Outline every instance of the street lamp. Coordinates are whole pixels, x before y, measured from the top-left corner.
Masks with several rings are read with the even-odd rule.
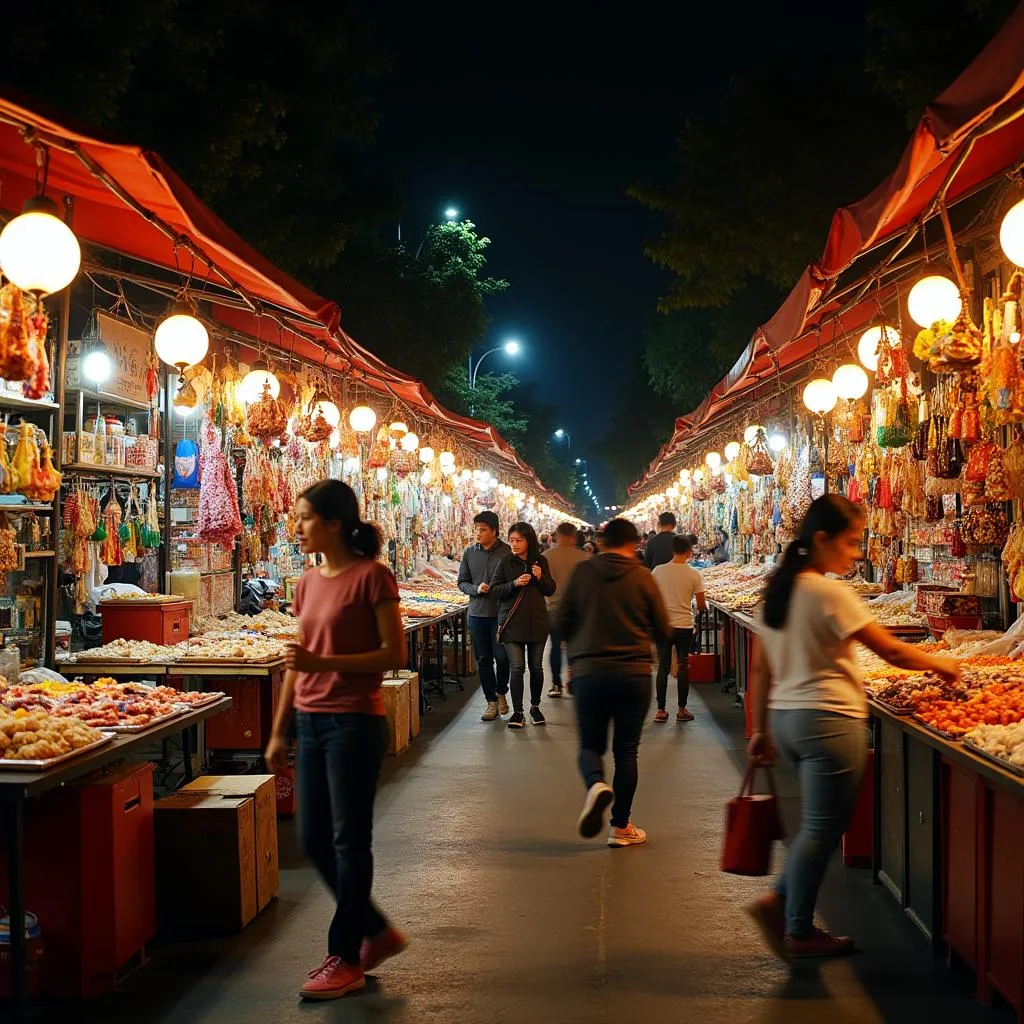
[[[554,437],[559,440],[565,438],[567,445],[567,457],[571,460],[571,433],[563,428],[559,428],[554,431]]]
[[[503,351],[509,356],[515,356],[520,352],[521,346],[518,340],[509,339],[501,345],[487,350],[474,364],[472,352],[468,359],[468,386],[471,393],[476,390],[476,384],[480,366],[487,357],[495,352]],[[471,416],[475,411],[475,407],[471,399]]]
[[[445,217],[448,222],[454,222],[458,217],[459,213],[457,209],[453,207],[450,207],[445,210]]]

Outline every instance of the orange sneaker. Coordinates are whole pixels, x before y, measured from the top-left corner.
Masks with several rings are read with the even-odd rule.
[[[364,987],[366,982],[362,968],[348,964],[338,957],[327,956],[320,966],[309,972],[308,979],[300,991],[301,998],[308,1000],[332,1000]]]
[[[363,972],[370,972],[384,961],[403,952],[408,947],[408,940],[405,934],[393,927],[388,927],[377,936],[365,939],[362,944],[360,960]]]
[[[793,958],[832,957],[847,955],[854,951],[854,942],[852,938],[841,936],[833,936],[825,930],[815,927],[807,937],[798,939],[787,935],[784,939],[784,947],[786,955]]]
[[[647,841],[647,835],[645,831],[637,827],[630,821],[625,828],[610,826],[608,841],[609,847],[622,847],[641,844]]]
[[[668,721],[669,717],[668,713],[666,709],[660,709],[656,712],[653,720],[657,723],[664,723]]]
[[[694,721],[694,715],[687,708],[683,707],[677,710],[676,720],[679,722]]]

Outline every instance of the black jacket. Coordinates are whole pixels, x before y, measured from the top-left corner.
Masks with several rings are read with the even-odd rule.
[[[600,554],[577,567],[560,599],[554,623],[566,642],[574,676],[607,675],[623,677],[648,676],[652,669],[651,643],[668,644],[673,634],[660,592],[650,572],[636,560],[616,554]]]
[[[644,561],[648,569],[652,570],[659,565],[671,562],[673,557],[672,543],[676,535],[675,531],[663,531],[648,540],[645,550]]]
[[[490,549],[484,549],[478,542],[467,547],[460,562],[458,577],[459,590],[471,598],[468,610],[469,616],[485,618],[496,618],[498,614],[498,602],[492,593],[480,594],[479,585],[483,583],[490,584],[498,563],[504,555],[510,554],[511,550],[507,543],[498,538]]]
[[[510,552],[501,559],[491,580],[491,593],[499,600],[498,629],[508,619],[518,597],[522,592],[523,598],[502,635],[502,641],[525,643],[541,643],[545,641],[550,631],[545,598],[554,594],[556,589],[547,561],[542,554],[537,560],[542,572],[540,580],[532,577],[530,583],[521,588],[516,586],[514,581],[523,574],[531,572],[528,563]]]

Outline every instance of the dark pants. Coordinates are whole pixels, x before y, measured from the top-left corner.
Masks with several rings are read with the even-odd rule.
[[[469,616],[468,621],[478,668],[479,679],[484,696],[488,702],[495,701],[498,694],[508,694],[510,670],[508,656],[505,647],[497,641],[498,617],[489,618]],[[495,662],[497,666],[497,675],[495,671]]]
[[[527,643],[506,641],[505,645],[508,655],[510,667],[510,683],[512,703],[514,711],[523,711],[524,683],[526,670],[529,666],[530,682],[531,706],[538,706],[541,701],[544,680],[543,669],[543,654],[545,641]]]
[[[562,687],[561,675],[562,663],[562,638],[560,633],[555,630],[551,630],[550,637],[550,646],[549,662],[552,686]]]
[[[678,690],[678,707],[685,708],[687,704],[689,688],[688,658],[692,643],[693,629],[676,628],[674,632],[673,640],[667,644],[658,646],[658,666],[656,680],[656,692],[658,708],[664,710],[666,706],[668,677],[670,673],[672,652],[674,648],[678,658],[677,686]]]
[[[336,898],[336,909],[329,928],[327,954],[358,966],[362,941],[385,930],[389,925],[371,901],[373,871],[372,838],[374,800],[382,758],[386,747],[386,718],[372,715],[297,712],[297,789],[300,844]]]
[[[615,795],[610,824],[622,828],[629,823],[632,803],[638,782],[638,749],[644,721],[651,700],[651,681],[649,676],[627,677],[595,675],[573,677],[573,694],[580,740],[579,766],[586,788],[605,779],[603,759],[607,746],[609,723],[614,725],[612,745],[615,767],[612,785]]]

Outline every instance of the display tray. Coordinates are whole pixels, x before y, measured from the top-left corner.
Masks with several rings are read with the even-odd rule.
[[[17,770],[34,771],[45,770],[92,751],[111,742],[115,738],[116,734],[108,729],[103,729],[101,738],[88,745],[53,758],[28,760],[6,759],[0,758],[0,770]]]
[[[186,711],[198,710],[227,696],[223,691],[217,691],[215,692],[210,692],[204,695],[204,699],[190,703],[183,703],[182,706]]]
[[[922,728],[951,742],[962,742],[964,737],[961,735],[955,735],[936,728],[920,720],[915,714],[913,717],[913,721]]]
[[[104,726],[103,728],[112,732],[128,734],[142,732],[161,725],[185,714],[190,708],[185,705],[179,705],[173,712],[153,718],[145,725],[126,725]]]
[[[89,667],[94,666],[151,666],[158,667],[163,665],[167,662],[153,662],[142,659],[122,658],[112,658],[90,658],[59,663],[63,665],[72,666],[77,669],[83,666]]]
[[[880,699],[869,693],[868,697],[871,702],[891,713],[898,716],[910,716],[914,714],[914,708],[910,707],[898,707]]]
[[[1024,767],[1016,765],[984,750],[980,747],[974,744],[968,737],[963,738],[963,744],[965,748],[970,750],[973,754],[1007,771],[1020,777],[1024,777]]]
[[[174,665],[179,666],[201,666],[224,667],[266,666],[280,662],[284,659],[284,653],[261,659],[227,659],[211,657],[181,657],[175,660]]]

